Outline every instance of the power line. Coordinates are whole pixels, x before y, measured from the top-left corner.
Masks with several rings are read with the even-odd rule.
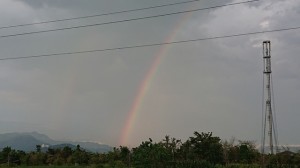
[[[101,52],[108,51],[121,50],[137,48],[149,47],[156,46],[167,45],[183,43],[193,42],[211,40],[218,39],[231,38],[235,37],[253,35],[266,33],[279,32],[284,31],[295,30],[300,29],[300,25],[299,27],[294,27],[278,29],[262,31],[253,32],[236,34],[228,35],[218,36],[203,38],[193,39],[177,41],[161,43],[146,44],[140,45],[128,46],[112,48],[98,49],[94,50],[78,51],[72,52],[54,53],[50,54],[34,55],[29,56],[13,57],[0,58],[0,61],[8,60],[27,59],[32,58],[47,57],[63,55],[81,54],[86,53]]]
[[[160,5],[147,7],[134,9],[118,11],[114,12],[106,13],[91,15],[82,16],[69,18],[44,21],[39,22],[29,23],[14,25],[4,26],[0,27],[0,29],[5,29],[19,27],[35,25],[42,24],[52,23],[56,22],[60,22],[74,20],[90,18],[104,16],[112,15],[117,14],[133,12],[138,11],[150,9],[159,8],[164,7],[177,5],[190,3],[199,1],[201,0],[189,0],[191,1],[186,1],[182,2],[172,3]]]
[[[178,14],[194,12],[204,10],[219,8],[223,7],[230,6],[238,5],[253,2],[258,1],[260,0],[250,0],[252,1],[248,1],[233,3],[222,5],[215,6],[211,7],[201,8],[192,10],[188,10],[184,11],[170,13],[143,17],[128,19],[115,21],[99,23],[86,25],[77,26],[61,28],[57,29],[53,29],[40,31],[29,32],[16,34],[4,35],[0,36],[0,38],[5,38],[19,36],[35,34],[41,33],[45,33],[50,32],[67,30],[74,29],[89,27],[105,25],[119,23],[132,21],[148,19],[152,18],[156,18],[166,16],[174,15]]]

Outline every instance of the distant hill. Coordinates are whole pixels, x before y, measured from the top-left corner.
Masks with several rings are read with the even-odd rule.
[[[10,133],[0,134],[0,149],[1,149],[8,146],[13,148],[13,149],[26,151],[27,152],[36,150],[36,145],[42,145],[43,149],[43,150],[47,150],[48,147],[55,148],[62,148],[66,146],[73,148],[71,149],[75,149],[77,145],[80,145],[80,147],[88,151],[95,152],[104,153],[112,150],[112,147],[109,146],[104,144],[100,144],[92,142],[88,142],[66,141],[57,141],[50,138],[47,135],[41,134],[37,132],[27,132],[25,133]]]
[[[279,151],[277,152],[291,151],[289,152],[299,153],[300,151],[300,145],[282,145],[284,146],[280,146],[278,147]],[[270,149],[269,146],[266,146],[265,149],[265,153],[270,153]],[[259,151],[262,151],[260,150],[262,149],[258,148]],[[275,146],[274,148],[274,153],[275,151]]]
[[[35,150],[37,144],[41,144],[44,143],[36,139],[32,136],[31,135],[27,135],[19,134],[21,135],[9,134],[1,134],[0,137],[0,147],[1,149],[8,146],[13,148],[17,150],[30,151]]]
[[[111,146],[102,144],[100,146],[98,143],[90,142],[68,142],[74,145],[81,145],[79,146],[90,151],[95,152],[101,153],[105,153],[112,150],[112,147]]]
[[[65,147],[69,147],[73,150],[75,150],[77,146],[72,144],[56,144],[58,145],[54,145],[50,146],[50,148],[55,149],[61,149]]]
[[[21,133],[24,134],[30,135],[32,136],[38,140],[43,142],[47,144],[55,144],[58,142],[48,137],[47,135],[41,134],[37,132],[31,132],[29,133]]]

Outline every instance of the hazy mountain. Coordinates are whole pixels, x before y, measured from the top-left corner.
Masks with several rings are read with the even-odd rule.
[[[298,146],[287,146],[286,148],[279,150],[282,151],[289,151],[293,152],[298,153],[300,152],[300,147]]]
[[[112,147],[107,145],[101,144],[101,145],[97,143],[91,142],[68,142],[74,145],[78,145],[76,144],[81,145],[79,146],[90,151],[101,153],[111,151],[112,149]]]
[[[77,149],[76,148],[76,145],[70,144],[58,144],[56,145],[51,145],[50,148],[56,149],[61,148],[61,149],[65,147],[69,147],[73,150]]]
[[[0,134],[0,149],[1,149],[8,146],[14,148],[12,149],[27,151],[35,151],[36,149],[36,145],[42,145],[44,150],[49,147],[54,148],[62,148],[66,146],[73,148],[71,149],[75,149],[77,145],[80,145],[80,147],[89,151],[94,152],[107,152],[109,151],[113,148],[107,145],[91,142],[87,142],[65,141],[57,141],[50,138],[47,135],[41,134],[37,132],[27,132],[25,133],[10,133]]]
[[[279,151],[279,153],[281,152],[288,151],[296,153],[299,153],[300,151],[300,146],[298,145],[282,145],[284,146],[279,146],[278,149],[277,154]],[[270,149],[269,146],[266,146],[265,149],[265,153],[270,153]],[[260,151],[262,150],[260,148],[256,148]],[[274,146],[274,148],[274,153],[276,150]]]
[[[22,134],[27,134],[32,136],[38,140],[44,142],[46,144],[55,144],[58,142],[48,137],[47,135],[41,134],[37,132],[32,132],[30,133],[24,133]]]
[[[31,135],[27,135],[19,134],[21,135],[11,134],[1,134],[0,137],[0,147],[1,149],[8,146],[14,148],[12,149],[27,151],[31,151],[36,149],[36,145],[38,144],[42,144],[44,143],[38,140],[32,136]]]

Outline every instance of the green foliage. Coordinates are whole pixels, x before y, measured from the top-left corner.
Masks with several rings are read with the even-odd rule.
[[[21,151],[17,151],[8,147],[3,148],[0,152],[0,167],[19,167],[50,168],[56,167],[63,168],[123,168],[200,168],[259,168],[261,163],[261,154],[257,151],[254,143],[250,141],[239,141],[235,144],[235,140],[221,142],[220,138],[212,134],[211,132],[205,133],[194,132],[193,136],[189,138],[184,142],[166,135],[162,141],[158,142],[154,142],[150,139],[141,143],[138,147],[131,149],[125,146],[116,147],[111,151],[107,153],[92,153],[84,150],[78,145],[74,150],[69,147],[54,149],[49,148],[46,153],[41,151],[41,146],[37,145],[36,151],[27,153]],[[300,153],[294,153],[286,151],[275,155],[264,155],[265,167],[272,168],[299,167],[300,163]]]
[[[191,150],[195,156],[194,158],[196,158],[200,160],[204,160],[209,161],[209,162],[214,164],[223,162],[223,153],[222,144],[219,142],[221,141],[219,137],[213,137],[211,132],[207,133],[202,133],[194,132],[195,137],[190,137]]]
[[[172,160],[172,152],[168,149],[161,143],[153,143],[151,139],[149,139],[149,141],[142,142],[142,144],[138,147],[133,149],[133,158],[132,158],[136,167],[163,167],[169,162]]]
[[[238,147],[239,153],[239,162],[242,163],[247,163],[249,164],[254,162],[256,158],[257,154],[257,151],[256,151],[254,143],[249,141],[240,141],[240,143]]]
[[[258,168],[262,167],[258,164],[230,164],[225,167],[223,168]]]

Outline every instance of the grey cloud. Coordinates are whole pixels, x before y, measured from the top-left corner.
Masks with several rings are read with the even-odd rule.
[[[279,135],[282,143],[297,143],[300,137],[292,135],[286,131],[298,126],[294,118],[299,118],[297,111],[297,100],[299,100],[299,80],[298,47],[299,35],[298,31],[241,37],[163,46],[167,51],[154,76],[138,112],[130,140],[130,145],[134,146],[149,137],[158,140],[167,134],[183,139],[188,137],[195,131],[212,131],[222,138],[236,137],[240,139],[246,139],[259,141],[260,137],[262,73],[261,41],[267,39],[271,39],[273,48],[272,53],[275,90],[278,113]],[[2,121],[7,127],[0,132],[22,130],[39,131],[57,139],[89,140],[98,141],[118,146],[119,139],[130,109],[141,84],[152,65],[155,57],[161,49],[160,47],[144,48],[45,58],[0,62],[0,78],[3,82],[0,87],[0,96]],[[163,42],[177,27],[177,32],[171,40],[181,40],[262,30],[261,23],[267,20],[266,29],[295,25],[299,25],[297,8],[300,4],[296,1],[262,2],[193,13],[188,15],[182,15],[75,30],[32,35],[0,40],[1,57],[8,57],[60,52],[87,50]],[[0,19],[6,24],[24,23],[63,17],[69,17],[142,7],[162,3],[158,1],[88,1],[27,1],[4,1],[8,3],[19,3],[17,7],[1,5],[7,11],[7,15],[1,15]],[[124,15],[93,19],[77,22],[58,23],[3,31],[2,34],[39,30],[106,21],[171,12],[216,5],[217,2],[201,1],[190,6],[188,5],[152,10]],[[9,129],[10,121],[14,121],[14,126]],[[175,27],[181,21],[181,26]],[[23,12],[13,12],[19,10]]]

